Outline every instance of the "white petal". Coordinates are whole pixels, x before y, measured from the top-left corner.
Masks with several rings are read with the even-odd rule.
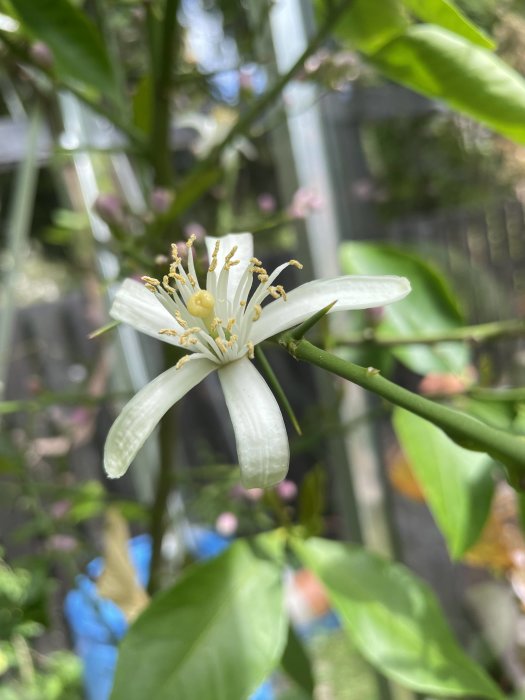
[[[104,466],[109,478],[118,478],[124,474],[137,453],[168,409],[212,371],[217,368],[216,364],[205,358],[195,355],[177,370],[174,366],[161,374],[139,391],[126,405],[118,416],[110,430],[105,444],[104,457]]]
[[[247,488],[261,487],[267,488],[281,481],[287,474],[289,463],[289,445],[283,418],[275,397],[260,374],[247,358],[243,358],[219,369],[219,376],[234,429],[242,483]]]
[[[227,296],[231,299],[234,295],[240,280],[250,260],[253,256],[253,237],[251,233],[240,233],[236,234],[228,234],[219,238],[210,236],[206,236],[205,240],[210,261],[217,239],[221,242],[218,256],[217,275],[224,265],[225,257],[235,245],[238,246],[234,259],[239,259],[240,263],[230,268],[229,274]]]
[[[126,279],[118,290],[110,311],[111,318],[130,325],[139,331],[168,343],[179,346],[176,337],[158,334],[162,328],[170,328],[182,332],[182,328],[171,314],[165,309],[152,292],[145,288],[143,284],[131,279]]]
[[[403,299],[411,290],[409,281],[405,277],[389,276],[359,276],[355,275],[323,280],[317,280],[304,284],[288,293],[286,301],[279,299],[264,307],[260,319],[254,323],[250,335],[250,340],[256,344],[284,330],[294,327],[333,301],[337,302],[329,312],[379,307]]]

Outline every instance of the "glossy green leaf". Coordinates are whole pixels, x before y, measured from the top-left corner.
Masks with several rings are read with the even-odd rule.
[[[525,81],[519,74],[490,51],[475,45],[461,37],[446,30],[432,25],[415,25],[408,28],[403,36],[397,37],[373,56],[374,62],[381,71],[390,78],[411,88],[429,97],[444,101],[451,107],[475,119],[496,131],[520,143],[525,143]]]
[[[403,566],[383,559],[358,547],[321,539],[312,539],[295,545],[296,552],[304,564],[316,574],[326,587],[331,603],[341,618],[344,630],[365,658],[384,674],[401,684],[423,693],[453,696],[469,695],[501,700],[502,695],[486,673],[460,649],[431,590]]]
[[[439,527],[445,538],[450,555],[454,558],[461,557],[477,540],[488,516],[494,488],[492,476],[492,461],[486,454],[467,450],[456,444],[441,430],[432,424],[400,408],[395,408],[393,418],[394,427],[402,448],[426,497],[429,506]]]
[[[481,29],[471,22],[451,0],[403,0],[404,4],[408,8],[421,20],[428,23],[437,25],[463,37],[473,43],[491,50],[495,48],[495,44],[491,38]]]
[[[348,10],[337,25],[334,35],[343,42],[348,43],[354,48],[368,54],[372,54],[383,46],[396,36],[403,32],[408,23],[408,19],[400,0],[354,0],[349,6]],[[316,4],[319,11],[326,10],[326,0],[317,0]]]
[[[102,39],[97,29],[82,10],[67,0],[11,0],[13,7],[27,30],[37,39],[46,43],[53,53],[57,73],[96,90],[110,98],[115,96],[115,83],[112,68]]]
[[[246,700],[280,662],[286,640],[287,629],[283,606],[282,569],[280,564],[263,550],[264,541],[257,537],[253,544],[240,540],[236,542],[218,558],[191,568],[174,586],[155,597],[150,605],[131,627],[121,644],[114,688],[110,700],[143,700],[147,698],[158,700],[193,700],[197,698],[212,698],[216,700]]]
[[[394,274],[408,277],[412,286],[412,292],[403,300],[385,307],[383,319],[377,328],[378,338],[383,333],[389,336],[396,335],[403,337],[450,330],[461,326],[463,318],[457,303],[443,277],[423,259],[413,253],[386,245],[352,242],[343,244],[340,248],[340,260],[343,271],[347,274]],[[424,375],[430,372],[461,372],[469,363],[469,352],[464,344],[455,342],[432,345],[410,345],[393,347],[392,352],[398,360],[414,371]]]
[[[287,674],[306,694],[309,699],[313,696],[315,684],[310,660],[302,643],[291,625],[289,625],[287,642],[281,663],[284,670]]]

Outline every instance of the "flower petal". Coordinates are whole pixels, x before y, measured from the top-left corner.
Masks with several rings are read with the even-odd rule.
[[[280,298],[264,307],[260,319],[254,323],[250,335],[250,340],[256,344],[284,330],[294,327],[336,299],[336,303],[329,312],[372,308],[382,306],[403,299],[411,290],[410,283],[405,277],[389,276],[359,276],[355,275],[323,280],[316,280],[300,286],[287,294],[287,302]]]
[[[219,376],[234,429],[242,483],[247,488],[261,487],[267,488],[281,481],[287,474],[289,463],[289,445],[283,418],[275,397],[260,374],[247,358],[243,358],[219,369]]]
[[[225,257],[235,245],[239,246],[233,258],[241,260],[239,264],[234,266],[229,270],[228,285],[227,293],[229,298],[233,297],[243,274],[253,255],[253,237],[251,233],[240,233],[238,234],[228,234],[219,238],[210,236],[206,236],[205,241],[210,260],[217,240],[221,241],[218,257],[217,274],[221,271],[225,261]]]
[[[158,332],[164,328],[170,328],[181,332],[183,330],[174,317],[165,309],[152,292],[146,289],[144,285],[132,279],[126,279],[118,290],[110,311],[111,318],[130,325],[139,331],[173,345],[180,346],[175,337],[162,334]]]
[[[117,478],[123,475],[141,447],[168,409],[218,366],[206,358],[195,355],[178,369],[172,367],[157,377],[137,393],[125,406],[111,428],[106,441],[104,455],[104,466],[109,478]]]

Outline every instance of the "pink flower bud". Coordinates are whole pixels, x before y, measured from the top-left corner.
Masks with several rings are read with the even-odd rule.
[[[119,196],[112,194],[100,194],[95,201],[93,208],[97,215],[106,223],[111,226],[122,226],[124,222],[124,217],[123,202]]]
[[[290,501],[294,499],[297,495],[298,490],[296,485],[293,481],[289,480],[284,480],[278,484],[276,488],[276,492],[283,501]]]
[[[195,241],[200,243],[204,241],[206,235],[206,231],[204,227],[200,223],[196,222],[189,222],[184,228],[184,233],[185,237],[189,239],[192,235],[195,236]]]
[[[59,534],[50,536],[47,541],[47,545],[50,550],[66,553],[73,552],[77,548],[78,544],[77,540],[73,537],[69,535]]]
[[[257,204],[261,212],[266,213],[273,213],[276,208],[276,203],[275,199],[273,195],[269,193],[261,193],[257,198]]]
[[[235,514],[231,512],[222,512],[218,517],[215,524],[215,528],[217,533],[225,537],[230,537],[234,535],[238,528],[238,520]]]
[[[314,211],[320,209],[324,203],[322,199],[314,189],[304,187],[297,190],[294,195],[291,203],[288,209],[288,213],[291,218],[298,219],[303,219],[305,218]]]
[[[163,188],[156,188],[151,192],[149,200],[151,210],[156,214],[163,214],[169,209],[175,198],[175,194],[170,190]]]
[[[38,66],[46,70],[52,69],[54,62],[54,58],[51,50],[48,45],[43,42],[37,41],[30,46],[29,53],[32,61]]]

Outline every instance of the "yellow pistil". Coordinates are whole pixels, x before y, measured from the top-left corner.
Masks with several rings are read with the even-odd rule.
[[[204,319],[212,316],[214,309],[215,299],[211,293],[206,290],[200,290],[193,294],[188,300],[186,304],[188,310],[193,316]]]

